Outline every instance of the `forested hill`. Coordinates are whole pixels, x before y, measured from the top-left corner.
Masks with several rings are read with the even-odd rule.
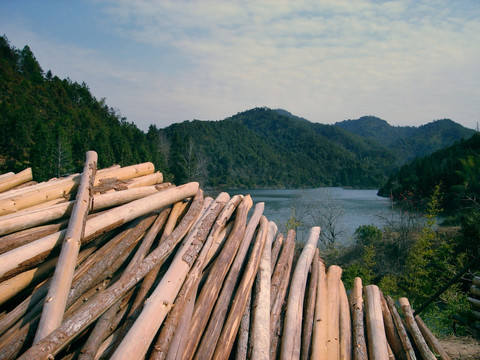
[[[150,161],[171,180],[178,184],[192,180],[200,181],[203,186],[220,187],[304,187],[329,186],[379,187],[396,167],[404,163],[406,150],[430,147],[421,143],[414,146],[406,141],[416,136],[410,135],[404,140],[405,148],[385,144],[370,136],[337,126],[314,123],[291,114],[287,111],[255,108],[220,121],[188,121],[159,129],[153,124],[145,134],[103,101],[94,97],[85,83],[80,84],[53,75],[51,71],[44,72],[27,45],[21,51],[10,45],[6,37],[0,37],[0,143],[0,172],[19,171],[31,165],[36,181],[81,171],[86,151],[91,149],[98,151],[100,168],[116,163],[122,165]],[[436,128],[438,136],[426,131],[416,140],[438,138],[434,145],[439,148],[452,144],[444,141],[451,128]],[[424,127],[410,129],[412,133],[430,129],[430,124]],[[459,138],[465,135],[455,134]]]
[[[453,145],[435,152],[427,156],[417,158],[411,162],[402,166],[399,170],[392,174],[379,192],[382,196],[392,196],[396,199],[404,199],[408,198],[420,202],[428,198],[436,185],[440,185],[443,195],[443,206],[446,210],[459,209],[471,205],[480,198],[480,132],[466,140],[458,141]]]
[[[385,120],[372,116],[365,116],[355,120],[345,120],[334,125],[386,146],[397,154],[399,162],[404,163],[410,161],[416,157],[424,156],[442,148],[452,145],[456,140],[469,138],[476,131],[464,127],[456,123],[449,119],[443,119],[434,121],[420,127],[400,126],[391,126]]]

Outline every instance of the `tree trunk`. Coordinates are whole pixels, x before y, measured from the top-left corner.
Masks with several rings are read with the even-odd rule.
[[[0,192],[3,192],[13,188],[16,186],[29,181],[33,179],[32,174],[32,169],[28,168],[18,173],[11,176],[5,177],[0,179]]]
[[[399,298],[399,302],[402,308],[403,313],[405,318],[405,321],[410,332],[424,360],[435,360],[436,358],[430,350],[422,335],[414,318],[413,313],[407,298],[401,297],[403,298]]]
[[[430,330],[424,323],[422,319],[421,319],[419,315],[418,314],[415,318],[417,324],[420,330],[426,341],[435,354],[437,354],[441,360],[450,360],[450,358],[443,348],[440,343],[433,334]]]
[[[65,237],[63,241],[61,251],[43,309],[40,321],[34,341],[35,343],[44,338],[61,324],[65,310],[67,300],[73,277],[82,239],[84,235],[86,221],[88,212],[91,205],[92,189],[97,167],[97,153],[93,151],[89,151],[86,155],[86,159],[75,203]]]
[[[110,359],[140,359],[144,357],[154,337],[171,308],[176,297],[190,269],[202,248],[215,219],[228,201],[229,197],[227,193],[221,193],[216,200],[203,216],[198,227],[193,230],[188,236],[184,243],[183,247],[178,251],[168,270],[155,290],[149,298],[141,313],[130,330],[123,339],[121,343]]]
[[[258,269],[262,252],[264,248],[267,234],[268,222],[266,218],[262,216],[259,232],[255,240],[249,259],[247,263],[240,283],[237,289],[227,318],[224,325],[213,356],[212,360],[220,360],[227,359],[230,355],[234,343],[241,319],[243,315]]]
[[[112,209],[88,220],[85,227],[85,240],[89,240],[102,234],[134,219],[191,196],[198,191],[198,183],[190,183],[175,188],[171,188],[166,190]],[[61,231],[45,237],[33,242],[0,255],[0,278],[20,272],[42,261],[51,251],[54,247],[60,245],[66,231]]]
[[[354,285],[349,299],[352,317],[352,324],[353,346],[353,360],[368,360],[366,342],[365,338],[364,321],[363,301],[362,292],[363,291],[361,278],[357,277],[354,280]]]
[[[172,233],[162,246],[155,250],[129,273],[122,277],[122,281],[117,281],[110,287],[96,297],[94,301],[90,301],[65,320],[61,326],[26,352],[19,358],[24,360],[47,359],[56,354],[72,341],[77,336],[120,298],[130,290],[134,286],[152,269],[159,264],[163,262],[185,235],[196,217],[201,208],[203,200],[202,196],[197,195],[187,214],[183,218],[181,222]],[[198,185],[192,189],[198,191]]]
[[[301,253],[296,265],[292,277],[288,299],[281,345],[280,359],[300,359],[302,323],[304,298],[308,275],[308,272],[312,262],[320,233],[320,227],[314,227],[310,230],[310,234],[307,242]]]
[[[279,346],[277,345],[282,334],[281,327],[282,320],[281,319],[282,310],[284,306],[284,302],[290,281],[291,272],[295,248],[295,232],[292,228],[288,233],[272,276],[271,285],[271,293],[270,332],[271,336],[270,347],[270,359],[276,359]]]
[[[264,203],[257,203],[254,212],[249,221],[234,260],[230,268],[222,287],[214,308],[208,321],[208,325],[203,333],[201,341],[196,351],[195,358],[200,360],[212,358],[218,340],[227,314],[228,307],[231,302],[235,287],[239,281],[239,275],[246,260],[247,253],[256,229],[261,219],[264,208]],[[266,229],[261,229],[266,232]]]
[[[393,319],[405,352],[406,356],[408,360],[415,360],[416,356],[408,335],[403,322],[392,299],[388,295],[385,299],[386,301]]]
[[[388,348],[383,319],[380,296],[380,292],[377,286],[373,285],[368,285],[364,287],[365,303],[365,310],[368,341],[369,358],[376,360],[383,360],[389,358],[388,352]]]
[[[187,346],[183,351],[181,358],[193,357],[214,306],[226,275],[235,257],[237,251],[245,232],[248,211],[253,204],[250,196],[246,196],[238,207],[233,230],[223,246],[222,250],[215,261],[212,267],[200,293],[197,297],[188,336],[189,340]]]
[[[406,360],[407,358],[399,335],[394,323],[392,315],[388,307],[388,305],[382,293],[380,293],[383,317],[386,335],[389,343],[396,358],[400,360]]]
[[[340,284],[340,326],[339,330],[340,334],[340,359],[345,360],[350,360],[352,357],[352,335],[351,320],[350,311],[347,294],[343,283],[340,279],[339,286]]]
[[[318,270],[320,258],[318,248],[317,248],[312,262],[305,306],[305,311],[304,309],[305,316],[303,320],[302,333],[301,360],[307,360],[310,358],[312,337],[315,314],[315,307],[317,291],[318,279]]]

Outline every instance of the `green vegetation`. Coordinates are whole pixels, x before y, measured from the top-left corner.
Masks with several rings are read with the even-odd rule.
[[[350,127],[318,124],[295,116],[284,110],[257,108],[240,113],[221,121],[188,121],[161,129],[152,124],[146,134],[120,115],[120,111],[108,107],[104,99],[96,100],[85,83],[80,84],[53,75],[51,71],[44,72],[27,45],[21,51],[12,47],[4,35],[0,40],[0,172],[19,171],[31,165],[36,181],[80,171],[83,165],[85,151],[92,149],[99,153],[99,166],[106,167],[116,163],[122,165],[148,161],[152,161],[168,180],[180,184],[192,180],[199,181],[204,187],[219,188],[294,188],[328,186],[345,186],[361,188],[378,188],[395,168],[404,163],[406,158],[420,154],[416,152],[419,148],[430,150],[441,148],[473,132],[452,122],[441,121],[419,128],[406,128],[391,127],[381,119],[347,121]],[[407,144],[402,147],[378,142],[383,137],[382,127],[388,129],[388,135]],[[427,145],[426,139],[437,139]],[[407,133],[410,143],[402,134]],[[408,150],[409,155],[401,155]]]

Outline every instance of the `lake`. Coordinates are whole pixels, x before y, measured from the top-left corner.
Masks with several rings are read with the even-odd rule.
[[[390,200],[376,195],[378,190],[368,190],[348,189],[336,187],[324,187],[322,188],[294,190],[290,189],[274,190],[264,190],[260,189],[252,190],[226,190],[230,195],[241,194],[250,194],[255,204],[259,202],[265,202],[265,209],[264,214],[267,219],[276,223],[280,231],[285,232],[287,222],[293,211],[298,222],[302,224],[297,230],[297,240],[301,241],[307,237],[311,226],[324,224],[329,222],[333,223],[333,227],[338,234],[337,240],[345,245],[350,243],[357,228],[362,225],[375,225],[380,228],[384,225],[382,220],[390,211]],[[324,232],[327,226],[322,226]]]

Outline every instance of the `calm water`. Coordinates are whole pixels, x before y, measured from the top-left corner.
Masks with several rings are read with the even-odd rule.
[[[294,190],[228,190],[229,195],[240,194],[251,194],[254,203],[265,202],[265,209],[264,214],[268,220],[274,221],[283,233],[285,230],[287,221],[291,217],[293,209],[298,221],[304,225],[299,228],[298,237],[306,237],[310,227],[316,225],[330,216],[321,214],[334,214],[329,217],[335,220],[335,230],[341,233],[338,238],[342,243],[348,244],[351,240],[355,230],[362,225],[375,225],[379,227],[383,225],[382,219],[389,211],[389,199],[377,196],[377,190],[360,190],[331,187],[325,188]]]

